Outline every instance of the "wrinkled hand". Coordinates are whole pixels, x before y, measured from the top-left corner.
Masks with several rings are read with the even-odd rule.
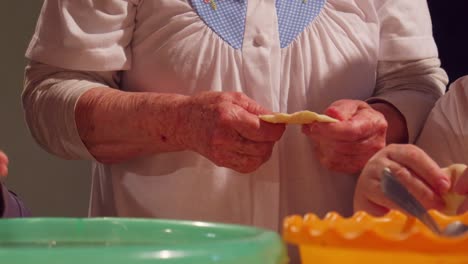
[[[206,157],[219,166],[230,168],[242,173],[251,173],[270,158],[275,142],[279,140],[285,130],[285,126],[281,124],[272,124],[261,121],[258,117],[259,114],[266,114],[271,112],[263,108],[254,101],[241,93],[211,92],[207,92],[191,97],[183,104],[180,118],[181,122],[178,131],[183,133],[182,142],[187,148],[197,152]]]
[[[0,151],[0,177],[4,177],[7,176],[8,172],[8,165],[9,161],[8,158],[4,152]]]
[[[453,183],[453,187],[452,187],[454,192],[460,195],[468,196],[468,167],[459,178]],[[460,206],[457,211],[458,215],[468,211],[468,197]]]
[[[315,122],[311,124],[302,126],[303,132],[310,137],[315,144],[316,152],[321,163],[327,168],[334,171],[346,173],[356,173],[360,171],[373,154],[385,146],[387,123],[383,115],[379,112],[373,109],[366,102],[355,100],[338,100],[326,109],[325,114],[326,114],[341,121],[334,123],[323,123]]]
[[[384,214],[390,209],[399,209],[394,203],[387,199],[381,189],[381,178],[382,172],[385,167],[389,168],[398,180],[407,187],[410,192],[420,201],[425,208],[443,210],[445,205],[442,199],[441,195],[446,193],[450,187],[450,178],[442,172],[441,168],[423,151],[417,147],[409,144],[403,145],[392,144],[386,147],[377,153],[372,157],[364,168],[358,180],[354,198],[354,207],[355,211],[363,210],[371,214],[379,216]]]

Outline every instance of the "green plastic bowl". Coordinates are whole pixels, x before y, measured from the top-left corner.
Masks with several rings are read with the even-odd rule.
[[[201,222],[146,219],[114,218],[23,218],[19,219],[0,219],[0,263],[19,264],[31,263],[38,264],[103,264],[160,263],[183,264],[280,264],[287,263],[286,249],[282,240],[277,233],[252,227]]]

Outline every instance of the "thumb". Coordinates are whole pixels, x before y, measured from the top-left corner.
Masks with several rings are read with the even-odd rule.
[[[343,121],[351,119],[360,109],[367,107],[367,105],[365,102],[357,100],[349,100],[345,99],[343,100],[339,100],[333,103],[325,110],[325,114],[338,120]]]

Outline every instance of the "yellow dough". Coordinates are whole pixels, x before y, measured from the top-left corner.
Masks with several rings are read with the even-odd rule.
[[[457,214],[457,210],[461,204],[466,198],[466,196],[456,194],[456,193],[451,190],[448,193],[443,196],[443,198],[446,204],[446,209],[442,212],[447,215],[455,215]],[[463,172],[467,167],[466,165],[462,164],[453,164],[445,168],[443,168],[443,171],[449,175],[451,179],[452,184],[461,176]]]
[[[267,115],[260,115],[259,118],[264,121],[272,123],[298,124],[307,124],[315,122],[338,122],[338,120],[325,115],[318,114],[314,112],[308,111],[299,111],[301,112],[296,112],[292,114],[278,113]]]

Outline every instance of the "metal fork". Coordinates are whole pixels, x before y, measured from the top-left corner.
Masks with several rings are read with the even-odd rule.
[[[385,168],[382,173],[381,184],[381,188],[385,195],[409,214],[417,218],[434,232],[439,235],[448,236],[457,236],[462,234],[468,230],[468,226],[459,221],[452,222],[443,231],[428,212],[422,205],[392,173],[389,168]]]

